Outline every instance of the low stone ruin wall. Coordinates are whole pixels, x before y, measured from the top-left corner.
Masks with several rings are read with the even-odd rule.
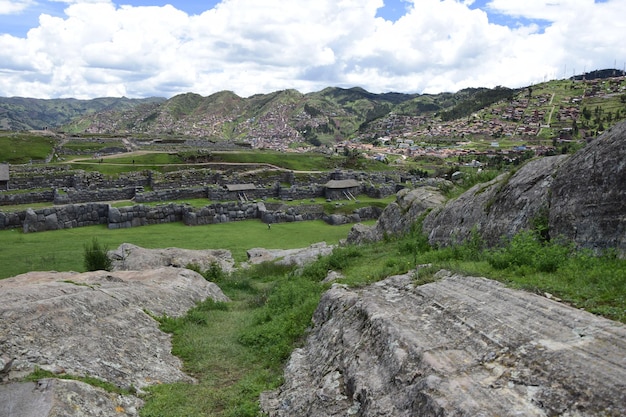
[[[164,202],[191,199],[196,199],[207,198],[208,196],[206,187],[198,187],[194,188],[176,188],[142,192],[137,192],[132,199],[137,203]]]
[[[22,221],[21,226],[25,234],[26,233],[80,227],[102,224],[106,224],[110,205],[106,204],[90,203],[89,204],[60,206],[36,210],[28,209],[21,215],[16,216]],[[0,212],[0,220],[2,220],[2,216]]]
[[[0,193],[0,206],[13,205],[33,204],[38,203],[53,202],[55,193],[54,190],[42,190],[40,191],[27,192],[11,193]]]
[[[323,220],[333,225],[377,219],[382,210],[374,207],[361,208],[348,215],[337,214],[329,215],[324,213],[322,205],[285,206],[281,205],[269,211],[263,202],[227,202],[211,204],[201,208],[194,208],[186,204],[177,204],[173,203],[155,206],[141,204],[119,208],[103,203],[74,204],[35,210],[30,208],[24,211],[12,213],[0,213],[0,230],[20,228],[26,233],[106,224],[109,229],[118,229],[165,223],[180,222],[190,226],[212,224],[254,219],[259,219],[266,223],[275,223],[314,220]]]
[[[73,204],[93,202],[100,202],[126,200],[130,200],[134,198],[136,193],[136,187],[123,187],[125,188],[99,189],[68,189],[64,191],[56,190],[54,192],[54,204],[58,205],[69,204]]]

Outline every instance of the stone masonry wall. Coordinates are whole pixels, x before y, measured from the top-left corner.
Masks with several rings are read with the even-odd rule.
[[[323,220],[330,224],[343,224],[378,218],[382,210],[372,207],[360,208],[350,215],[326,215],[321,205],[308,205],[296,206],[274,205],[272,210],[268,210],[263,202],[227,202],[211,204],[201,208],[194,208],[186,204],[177,204],[173,203],[155,206],[141,204],[123,207],[113,207],[109,204],[95,203],[65,205],[35,210],[31,208],[21,212],[9,213],[0,212],[0,230],[20,228],[27,233],[105,224],[110,229],[116,229],[182,221],[186,225],[193,226],[254,219],[259,219],[266,223],[275,223],[314,220]]]

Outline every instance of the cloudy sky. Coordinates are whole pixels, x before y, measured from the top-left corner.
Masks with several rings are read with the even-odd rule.
[[[437,93],[471,87],[520,87],[550,79],[561,78],[596,69],[623,68],[626,60],[626,0],[237,0],[157,1],[151,0],[0,0],[0,95],[45,98],[71,97],[78,98],[171,96],[188,91],[206,95],[228,89],[243,97],[290,88],[306,93],[329,87],[362,87],[371,92]]]

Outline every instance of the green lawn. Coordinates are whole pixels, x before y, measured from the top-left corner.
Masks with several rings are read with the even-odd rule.
[[[54,144],[54,140],[47,136],[41,136],[24,133],[8,132],[4,132],[0,134],[0,163],[21,164],[28,163],[32,160],[45,160],[47,156],[51,154]]]
[[[246,221],[200,226],[187,226],[182,223],[173,223],[116,230],[110,230],[103,226],[95,226],[25,234],[17,229],[0,231],[0,279],[34,270],[84,271],[83,260],[84,246],[96,237],[100,243],[113,249],[125,242],[148,248],[160,248],[175,247],[191,249],[230,249],[236,261],[246,261],[246,250],[256,247],[262,247],[270,249],[284,249],[305,247],[313,243],[324,241],[330,244],[335,244],[346,237],[352,225],[330,226],[320,221],[275,224],[269,232],[265,223],[254,220]]]

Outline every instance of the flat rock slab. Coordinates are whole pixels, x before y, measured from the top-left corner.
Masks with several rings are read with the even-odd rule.
[[[220,249],[197,250],[176,248],[154,249],[143,248],[129,243],[122,243],[117,249],[109,251],[108,255],[112,262],[113,270],[139,270],[152,269],[165,266],[172,266],[180,268],[184,268],[192,264],[198,266],[202,271],[207,270],[214,264],[219,265],[222,270],[226,272],[232,272],[234,265],[234,261],[231,251]]]
[[[478,416],[626,416],[626,326],[530,293],[509,289],[498,283],[487,279],[455,275],[415,288],[411,274],[392,277],[363,289],[352,289],[336,284],[323,297],[314,317],[314,326],[304,347],[294,351],[285,369],[285,383],[280,389],[261,395],[262,409],[271,416]]]
[[[90,375],[124,388],[132,386],[139,388],[162,382],[193,381],[182,372],[180,360],[171,354],[170,336],[159,330],[157,322],[150,315],[181,316],[196,303],[209,297],[218,301],[229,301],[217,286],[193,271],[179,268],[164,267],[158,269],[142,271],[93,272],[83,273],[32,272],[0,281],[0,354],[3,364],[0,380],[14,381],[31,372],[36,366],[55,373],[82,376]]]
[[[70,416],[81,417],[114,417],[137,416],[139,408],[144,405],[142,400],[133,396],[124,396],[107,392],[84,383],[77,381],[53,379],[44,379],[35,382],[0,385],[0,416],[7,417],[66,417]]]
[[[332,253],[335,247],[324,242],[321,242],[313,244],[306,248],[286,249],[274,249],[254,248],[247,251],[248,263],[253,264],[257,264],[265,262],[274,262],[281,265],[289,265],[302,266],[316,260],[321,256],[326,256]]]

